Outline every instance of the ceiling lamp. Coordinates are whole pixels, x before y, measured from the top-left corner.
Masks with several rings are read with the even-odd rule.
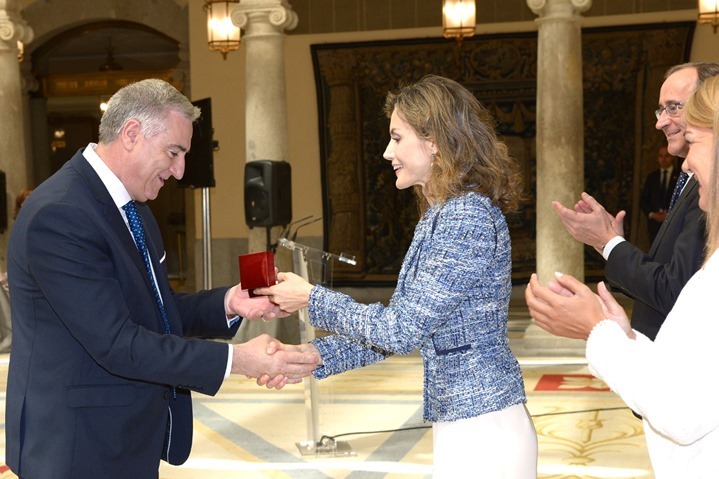
[[[207,13],[207,22],[208,46],[210,51],[219,51],[225,60],[228,52],[238,50],[240,45],[240,37],[241,33],[240,28],[236,26],[232,23],[230,13],[231,5],[238,4],[240,0],[205,0],[204,8]]]
[[[112,45],[111,37],[108,37],[107,57],[104,63],[99,66],[99,71],[103,72],[114,71],[120,71],[124,69],[120,64],[115,61],[114,54],[115,50]]]
[[[464,37],[469,37],[475,35],[476,21],[476,11],[475,0],[443,0],[443,8],[442,6],[444,38],[454,38],[460,43]]]
[[[717,29],[719,25],[719,0],[698,0],[698,24],[708,24],[712,25],[715,33],[717,33]]]

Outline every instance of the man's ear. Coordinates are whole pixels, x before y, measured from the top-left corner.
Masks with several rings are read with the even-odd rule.
[[[129,151],[133,149],[136,146],[139,139],[142,134],[141,128],[141,124],[138,120],[134,119],[129,119],[122,127],[118,136],[121,141],[124,147]]]

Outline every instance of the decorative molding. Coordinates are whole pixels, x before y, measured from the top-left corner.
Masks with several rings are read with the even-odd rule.
[[[530,9],[542,19],[557,19],[564,18],[569,19],[574,18],[578,14],[586,11],[592,6],[592,0],[527,0],[527,4]]]
[[[592,4],[592,0],[571,0],[573,5],[577,10],[578,12],[582,12],[586,11],[590,8]]]
[[[289,3],[285,0],[240,0],[239,5],[235,6],[231,9],[231,19],[233,24],[244,30],[248,29],[253,23],[266,23],[276,28],[278,33],[296,28],[298,21],[298,17]],[[269,33],[262,31],[263,35]],[[251,35],[252,31],[245,34]]]
[[[177,73],[173,70],[149,70],[145,71],[116,71],[92,73],[50,75],[41,79],[41,90],[44,97],[60,97],[112,95],[119,89],[133,82],[149,78],[158,78],[173,84],[178,90],[183,91],[183,85],[172,77]]]
[[[21,16],[19,10],[19,5],[17,5],[11,0],[0,0],[0,50],[9,50],[14,51],[17,55],[17,42],[30,43],[33,38],[33,30]]]
[[[527,4],[532,11],[536,14],[540,15],[542,11],[546,5],[547,1],[548,0],[527,0]]]

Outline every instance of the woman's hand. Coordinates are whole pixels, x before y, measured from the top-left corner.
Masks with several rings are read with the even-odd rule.
[[[556,281],[550,281],[546,287],[539,284],[537,274],[533,274],[525,292],[525,298],[531,315],[537,325],[554,335],[577,339],[587,339],[594,326],[606,318],[620,322],[623,314],[627,325],[626,314],[602,284],[600,288],[600,296],[596,295],[585,285],[572,276],[557,274]]]
[[[267,296],[270,301],[278,306],[284,312],[291,313],[308,306],[309,298],[313,286],[301,277],[293,273],[278,273],[278,284],[268,287],[254,289],[254,293]]]
[[[631,327],[629,319],[625,311],[608,290],[604,282],[600,282],[598,285],[598,290],[601,306],[606,318],[615,322],[620,326],[630,339],[635,339],[636,337],[634,330]]]

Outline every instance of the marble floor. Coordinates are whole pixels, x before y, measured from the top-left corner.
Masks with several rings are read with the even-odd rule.
[[[289,386],[279,392],[258,388],[253,381],[237,377],[229,379],[214,398],[194,394],[195,432],[193,451],[187,463],[179,467],[163,464],[160,469],[161,479],[241,479],[272,478],[391,479],[430,478],[432,458],[431,429],[422,422],[422,369],[419,355],[393,357],[383,363],[321,381]],[[583,356],[583,343],[551,339],[532,326],[520,302],[512,308],[510,322],[510,341],[522,367],[528,398],[527,406],[533,417],[539,440],[538,478],[652,478],[641,424],[603,382],[589,375]],[[0,355],[0,418],[4,427],[4,393],[9,355]],[[0,468],[0,479],[15,478],[11,472]],[[4,434],[0,434],[0,463],[4,452]]]

